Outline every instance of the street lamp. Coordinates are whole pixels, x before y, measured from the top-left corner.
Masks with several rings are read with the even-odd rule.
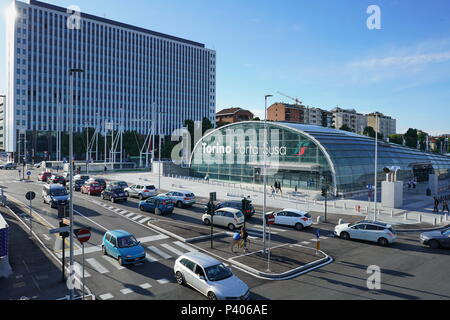
[[[273,95],[266,95],[265,98],[265,110],[264,131],[264,145],[263,149],[264,155],[264,168],[263,172],[264,188],[264,192],[263,213],[263,243],[264,253],[266,253],[266,222],[265,218],[266,210],[266,206],[267,178],[267,152],[266,147],[268,146],[267,135],[267,101],[269,97],[273,97]]]
[[[69,142],[69,169],[70,167],[69,176],[70,177],[69,184],[70,193],[69,202],[69,207],[70,231],[69,235],[70,239],[70,270],[71,276],[73,276],[74,268],[74,250],[73,227],[74,222],[73,211],[73,174],[74,170],[73,165],[74,165],[73,156],[73,143],[74,111],[73,86],[73,75],[85,72],[81,69],[73,68],[69,70],[70,89],[71,99],[70,119]],[[70,289],[70,300],[74,300],[74,290],[73,285]]]
[[[376,112],[376,118],[375,147],[375,174],[374,181],[375,179],[374,188],[374,221],[376,221],[377,209],[377,187],[378,161],[378,133],[379,127],[378,112]]]

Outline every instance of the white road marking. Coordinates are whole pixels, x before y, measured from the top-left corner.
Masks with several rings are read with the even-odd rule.
[[[134,215],[135,215],[135,213],[131,213],[129,214],[124,217],[129,218]]]
[[[99,296],[102,300],[106,300],[114,298],[114,296],[112,294],[108,293],[106,294],[104,294]]]
[[[150,249],[149,250],[160,256],[165,259],[170,259],[171,257],[171,256],[167,254],[158,248],[153,246],[151,246],[146,248]]]
[[[49,236],[45,234],[42,234],[42,235],[46,241],[47,241],[51,240]]]
[[[150,217],[147,217],[143,219],[138,222],[142,224],[151,219]]]
[[[140,287],[143,289],[147,289],[152,287],[153,286],[148,283],[145,283],[139,286]]]
[[[179,256],[183,255],[185,253],[178,250],[179,249],[174,248],[168,244],[164,243],[166,244],[161,244],[161,246],[170,251],[174,253]]]
[[[319,237],[324,240],[330,239],[327,237],[323,236]]]
[[[282,232],[286,232],[287,230],[276,228],[271,227],[271,230]],[[265,227],[258,225],[252,225],[252,228],[262,229]],[[266,230],[268,229],[267,227]]]
[[[119,212],[118,213],[122,215],[123,215],[129,212],[127,210],[123,210]]]
[[[305,244],[306,245],[311,243],[312,242],[305,241],[303,242],[301,242],[301,244]]]
[[[78,277],[79,276],[81,279],[82,275],[82,269],[83,271],[82,265],[75,261],[74,262],[74,269]],[[85,268],[84,275],[85,273],[85,278],[91,277],[91,275]]]
[[[197,252],[198,250],[191,247],[180,241],[174,241],[176,242],[172,242],[176,245],[190,252]]]
[[[125,267],[121,266],[120,265],[117,261],[118,260],[116,260],[111,257],[105,255],[101,256],[112,265],[119,270],[125,269]]]
[[[169,280],[165,279],[164,279],[157,280],[158,283],[162,285],[165,284],[169,283]]]
[[[147,253],[146,254],[146,260],[150,262],[155,262],[159,261],[159,259]]]
[[[87,261],[97,272],[101,274],[107,273],[110,271],[104,267],[96,260],[92,258],[88,259],[86,259],[86,263]]]
[[[131,289],[128,288],[120,290],[122,294],[127,295],[125,294],[129,294],[135,292]]]
[[[167,239],[170,237],[168,236],[163,234],[159,234],[159,235],[150,236],[141,238],[138,238],[137,240],[142,243],[152,242],[155,241]]]
[[[141,215],[136,215],[136,216],[131,219],[135,221],[138,219],[144,217]]]

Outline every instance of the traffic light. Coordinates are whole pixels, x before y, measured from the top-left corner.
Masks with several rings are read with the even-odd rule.
[[[322,188],[322,195],[323,197],[327,197],[327,189],[326,188]]]
[[[207,205],[207,214],[212,215],[213,213],[213,206],[212,202],[208,202]]]
[[[245,213],[247,211],[248,203],[246,198],[243,198],[242,203],[242,211]]]

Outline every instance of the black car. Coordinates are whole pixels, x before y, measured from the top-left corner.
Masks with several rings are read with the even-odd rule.
[[[103,190],[101,194],[101,198],[104,200],[109,200],[113,202],[114,203],[118,201],[122,201],[126,202],[127,201],[127,197],[123,189],[123,188],[111,186],[109,186],[104,190]]]
[[[215,205],[215,210],[217,210],[223,208],[233,208],[242,211],[244,214],[246,218],[250,218],[255,214],[255,210],[250,200],[248,200],[248,205],[249,209],[244,212],[243,212],[242,207],[242,202],[241,200],[239,201],[232,201],[220,202]],[[207,206],[205,206],[205,213],[207,210]]]
[[[84,180],[79,179],[74,181],[74,191],[81,191],[81,187],[85,184],[85,180]]]

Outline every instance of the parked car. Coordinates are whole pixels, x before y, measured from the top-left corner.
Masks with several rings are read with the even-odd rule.
[[[53,174],[50,172],[41,172],[38,176],[38,181],[47,182],[47,181]]]
[[[118,263],[122,266],[128,264],[133,264],[145,261],[146,255],[145,250],[132,234],[122,230],[115,230],[106,232],[102,240],[102,251],[104,255],[108,255],[118,260]]]
[[[0,164],[0,169],[3,170],[13,170],[17,169],[17,165],[14,163],[6,163],[4,164]]]
[[[232,201],[220,202],[215,205],[215,210],[221,209],[224,208],[233,208],[239,210],[244,213],[246,218],[250,218],[255,214],[255,210],[252,204],[251,200],[249,200],[249,205],[248,203],[249,209],[245,211],[247,212],[243,212],[242,207],[242,201]],[[207,212],[207,206],[205,206],[205,212]]]
[[[47,179],[47,183],[52,184],[65,184],[66,181],[64,177],[59,175],[53,175]]]
[[[52,208],[56,208],[60,205],[68,205],[69,201],[69,195],[66,188],[64,186],[57,184],[52,184],[50,185],[44,185],[42,192],[42,196],[43,202],[49,204]]]
[[[163,194],[158,195],[160,196],[164,196],[169,198],[175,203],[177,207],[181,208],[184,206],[192,206],[196,203],[195,198],[196,200],[194,193],[193,193],[189,191],[183,191],[179,190],[181,191],[173,191]]]
[[[132,197],[136,197],[140,200],[146,199],[157,195],[157,190],[154,185],[133,185],[125,189],[125,192],[127,196]]]
[[[100,195],[102,191],[102,187],[96,182],[86,182],[81,188],[81,190],[80,190],[82,194],[96,195]]]
[[[166,214],[170,214],[173,213],[174,207],[174,205],[170,198],[161,196],[156,196],[150,198],[146,200],[143,200],[139,202],[139,209],[142,211],[147,211],[152,212],[158,215]]]
[[[107,185],[106,180],[101,178],[91,178],[87,181],[90,182],[95,182],[99,184],[102,188],[102,190],[106,189]]]
[[[181,256],[175,261],[174,268],[175,277],[178,284],[182,285],[186,284],[203,294],[210,300],[248,300],[250,295],[249,287],[244,282],[234,275],[230,269],[221,262],[203,253],[197,252],[190,252]]]
[[[392,226],[381,222],[371,221],[361,221],[356,223],[348,224],[342,224],[335,227],[335,235],[345,240],[353,239],[369,241],[378,243],[384,246],[394,243],[396,240],[396,234]]]
[[[295,209],[284,209],[277,212],[270,212],[265,214],[268,215],[273,214],[275,217],[275,224],[278,225],[290,226],[295,228],[297,230],[301,230],[305,228],[310,227],[313,223],[311,215],[307,212]]]
[[[227,228],[232,231],[238,228],[243,227],[245,219],[243,213],[239,210],[232,208],[223,208],[215,211],[215,213],[212,221],[214,225],[222,226]],[[211,225],[211,216],[206,213],[202,217],[202,221],[207,225]]]
[[[448,229],[425,232],[420,235],[420,242],[425,245],[427,245],[434,249],[443,248],[450,248],[450,228],[446,228]]]
[[[124,190],[120,187],[109,186],[104,190],[103,190],[101,194],[101,198],[104,200],[109,200],[114,203],[118,201],[122,201],[126,202],[127,201],[127,197],[125,194]]]
[[[83,180],[75,180],[73,185],[74,191],[81,191],[81,187],[85,184],[85,181]]]
[[[110,185],[120,187],[123,189],[125,189],[129,187],[128,183],[124,181],[114,181],[116,182],[111,182]]]
[[[85,175],[77,174],[79,175],[75,175],[74,178],[74,180],[82,180],[87,181],[91,178],[89,176]]]

